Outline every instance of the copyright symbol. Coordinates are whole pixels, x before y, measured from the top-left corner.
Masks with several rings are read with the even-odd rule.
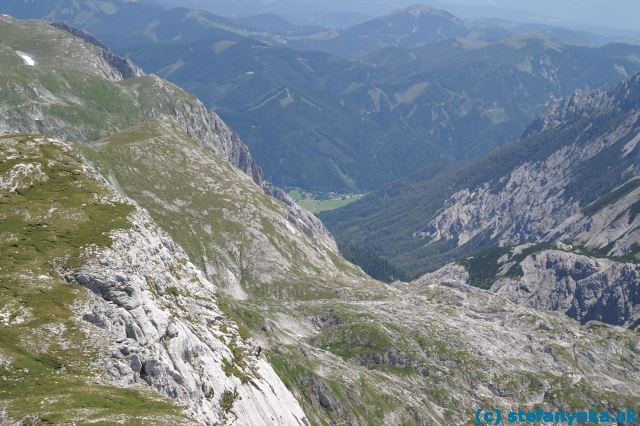
[[[479,426],[484,426],[485,424],[498,426],[501,423],[502,417],[501,411],[499,409],[495,409],[492,411],[485,411],[481,408],[476,410],[475,417],[476,424]]]

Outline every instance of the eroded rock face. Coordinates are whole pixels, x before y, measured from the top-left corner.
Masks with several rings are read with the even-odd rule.
[[[309,237],[315,239],[321,239],[324,244],[337,251],[337,246],[332,236],[320,219],[310,212],[302,208],[281,188],[266,184],[263,188],[267,194],[284,203],[287,207],[289,221],[301,230]]]
[[[463,276],[450,265],[424,279],[446,279],[488,287],[515,302],[538,308],[558,310],[582,322],[596,320],[623,326],[638,326],[639,297],[638,256],[640,236],[640,107],[638,103],[640,75],[636,75],[609,92],[579,93],[551,105],[547,114],[529,129],[528,136],[559,145],[549,155],[536,161],[525,161],[497,180],[460,191],[450,197],[443,208],[430,223],[415,234],[415,238],[424,238],[428,244],[448,240],[455,241],[458,247],[470,246],[474,241],[488,241],[493,251],[502,250],[505,255],[498,259],[486,258],[487,265],[480,265],[471,257],[461,262],[475,265],[475,277],[471,267],[464,271],[469,276]],[[492,270],[493,276],[478,277]]]
[[[184,135],[174,117],[166,117],[103,140],[96,148],[96,158],[105,160],[112,164],[105,172],[116,187],[147,209],[158,223],[162,224],[205,273],[207,277],[235,299],[247,299],[246,285],[265,286],[332,279],[338,272],[339,262],[335,241],[317,218],[294,203],[282,190],[265,185],[267,194],[244,174]],[[361,273],[345,263],[344,267],[350,269],[358,277]]]
[[[561,241],[577,241],[594,248],[603,248],[611,244],[607,253],[618,255],[628,253],[633,240],[637,241],[637,229],[640,225],[640,216],[631,214],[630,209],[640,198],[640,189],[633,190],[596,212],[588,213],[581,207],[579,200],[567,198],[566,192],[578,170],[598,155],[618,144],[618,154],[622,157],[639,159],[640,151],[636,147],[640,135],[638,127],[639,113],[635,111],[620,126],[583,146],[579,145],[569,145],[559,150],[543,161],[526,163],[500,179],[501,189],[496,191],[493,184],[488,182],[473,190],[466,189],[455,194],[449,199],[443,209],[427,226],[416,233],[416,237],[432,242],[443,240],[457,240],[459,247],[486,233],[500,246],[508,246],[540,241],[552,242]],[[625,170],[622,182],[634,182],[640,175],[640,161],[631,161],[630,169]],[[630,141],[625,144],[619,143],[626,138]]]
[[[587,248],[598,255],[632,259],[637,252],[640,235],[640,105],[638,97],[640,90],[640,73],[607,92],[599,91],[589,94],[582,92],[552,103],[544,116],[529,128],[520,142],[488,159],[485,165],[491,167],[490,160],[504,160],[510,153],[515,159],[503,175],[486,174],[483,180],[450,195],[438,213],[414,233],[414,238],[424,240],[424,244],[445,243],[468,256],[478,252],[478,248],[515,246],[528,243],[566,243]],[[461,255],[452,253],[449,260]]]
[[[266,362],[255,357],[253,348],[239,337],[236,325],[219,310],[214,296],[216,289],[188,259],[179,247],[155,226],[147,214],[139,209],[130,217],[132,229],[115,231],[111,248],[92,253],[90,261],[68,278],[91,290],[94,296],[75,308],[77,315],[95,326],[97,335],[110,350],[111,355],[100,360],[95,367],[106,372],[122,386],[146,384],[184,405],[189,413],[197,422],[205,424],[229,423],[251,425],[305,425],[305,415],[298,403]]]
[[[613,261],[606,259],[596,259],[559,250],[547,250],[527,257],[520,264],[523,276],[518,278],[503,277],[498,279],[491,290],[515,302],[533,307],[560,311],[583,323],[594,320],[621,326],[632,326],[640,320],[640,265]]]
[[[193,104],[188,104],[184,110],[176,110],[176,115],[181,129],[185,133],[229,162],[250,176],[254,182],[260,186],[265,185],[263,171],[253,158],[247,146],[241,140],[238,134],[231,130],[219,116],[205,107],[200,101],[194,98]],[[162,80],[163,84],[169,84]]]
[[[539,309],[559,311],[583,323],[595,320],[614,325],[636,328],[640,325],[640,264],[604,258],[597,258],[571,252],[572,246],[561,244],[555,249],[537,248],[530,244],[512,248],[497,260],[495,267],[496,272],[489,290],[515,303]],[[457,264],[450,264],[432,273],[426,274],[413,283],[417,285],[425,285],[431,282],[446,283],[463,286],[477,284],[464,266]],[[532,253],[527,255],[526,251],[531,249]]]

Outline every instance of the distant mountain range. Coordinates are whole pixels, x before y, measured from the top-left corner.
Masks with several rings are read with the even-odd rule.
[[[341,31],[337,31],[331,34],[311,34],[287,40],[287,45],[294,48],[306,50],[317,50],[345,57],[360,57],[377,49],[389,47],[415,47],[423,44],[457,38],[491,41],[517,34],[530,33],[544,33],[558,41],[571,44],[590,45],[601,45],[612,42],[629,41],[626,37],[609,37],[581,30],[574,30],[546,24],[519,23],[496,19],[463,20],[446,11],[423,5],[414,5],[378,18],[371,19]]]
[[[599,0],[564,0],[560,3],[552,0],[540,0],[534,3],[523,0],[498,0],[489,2],[484,0],[423,0],[419,2],[414,0],[370,0],[364,3],[354,0],[328,0],[321,2],[315,2],[311,0],[270,0],[266,1],[256,0],[159,0],[163,5],[171,7],[181,6],[206,10],[210,12],[227,16],[246,16],[251,13],[267,13],[302,19],[308,19],[314,16],[323,16],[340,14],[363,13],[373,17],[385,15],[397,9],[410,6],[415,3],[424,3],[437,8],[448,10],[462,17],[471,19],[484,18],[497,18],[515,21],[551,24],[568,27],[610,27],[603,31],[611,31],[616,28],[632,30],[639,27],[638,14],[638,6],[631,4],[626,0],[614,0],[605,4]]]
[[[277,185],[326,192],[366,192],[419,171],[428,175],[456,163],[475,159],[517,138],[550,99],[570,94],[575,89],[605,88],[640,69],[640,47],[617,44],[595,47],[583,47],[559,42],[557,36],[571,40],[580,34],[516,34],[503,23],[470,24],[448,13],[417,5],[339,32],[329,30],[309,35],[310,28],[299,27],[271,15],[235,20],[186,9],[164,10],[149,3],[107,2],[66,3],[62,0],[53,0],[43,5],[14,0],[1,4],[0,10],[20,16],[64,20],[95,33],[102,40],[143,67],[186,88],[219,113],[239,133],[265,171],[266,177]],[[365,54],[360,61],[350,61],[323,53],[296,50],[304,45],[315,48],[334,44],[346,54]]]

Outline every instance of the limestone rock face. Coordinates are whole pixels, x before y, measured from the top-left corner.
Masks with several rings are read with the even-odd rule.
[[[300,207],[285,191],[278,187],[266,184],[265,187],[265,192],[269,195],[282,202],[287,206],[288,216],[289,221],[302,230],[304,234],[313,239],[322,241],[325,245],[337,252],[337,246],[332,236],[320,219],[310,212]]]
[[[551,249],[538,248],[534,245],[525,245],[512,248],[499,258],[494,266],[497,273],[491,278],[491,285],[489,290],[515,303],[539,309],[559,311],[583,323],[597,321],[620,326],[635,328],[640,327],[640,267],[637,263],[617,261],[605,258],[597,258],[571,252],[566,245]],[[434,282],[453,283],[461,285],[476,285],[475,277],[463,265],[450,264],[434,272],[426,274],[414,282],[418,285]],[[493,265],[486,265],[490,270]]]
[[[466,189],[451,196],[440,213],[427,226],[416,233],[417,237],[427,239],[430,243],[442,240],[456,240],[459,247],[476,238],[485,235],[502,247],[540,241],[550,242],[570,241],[596,249],[606,249],[606,254],[621,255],[631,252],[631,246],[639,239],[640,215],[634,214],[632,208],[640,198],[640,149],[636,146],[640,140],[639,111],[634,111],[614,129],[606,132],[585,144],[566,145],[542,161],[524,163],[499,180],[500,189],[496,192],[494,183],[488,182],[473,190]],[[580,200],[567,198],[568,188],[581,184],[572,178],[599,155],[612,152],[630,163],[619,178],[621,185],[611,187],[611,192],[621,188],[629,188],[617,198],[612,197],[610,202],[593,211],[580,205]]]
[[[98,328],[105,344],[111,347],[111,356],[98,362],[96,368],[105,369],[122,387],[139,383],[146,384],[184,405],[193,419],[206,424],[224,422],[249,425],[303,425],[306,417],[299,404],[266,362],[256,358],[254,349],[240,338],[236,325],[220,311],[213,296],[217,290],[188,259],[182,250],[165,234],[156,227],[146,212],[140,209],[130,216],[131,230],[114,232],[112,247],[92,253],[92,259],[75,273],[74,280],[92,291],[94,297],[75,308],[78,315]],[[232,370],[242,377],[227,374]]]
[[[517,278],[505,277],[498,279],[491,290],[515,302],[538,308],[558,310],[583,323],[594,320],[616,325],[631,327],[640,325],[640,264],[616,262],[606,259],[598,259],[557,250],[548,250],[527,257],[519,263],[522,270],[522,277]]]
[[[482,243],[488,250],[460,260],[460,265],[449,265],[418,280],[442,279],[484,286],[515,302],[534,307],[560,311],[581,322],[595,320],[628,327],[638,327],[640,304],[638,293],[640,286],[640,119],[640,75],[636,75],[608,92],[579,93],[550,105],[548,113],[531,126],[526,134],[530,143],[541,142],[531,156],[540,156],[539,151],[550,151],[546,156],[524,161],[505,175],[472,188],[467,188],[452,195],[431,222],[417,232],[414,237],[425,239],[427,245],[444,241],[455,243],[460,250]],[[555,144],[555,150],[544,146]]]
[[[65,143],[40,137],[21,134],[3,136],[0,152],[0,187],[3,203],[0,213],[5,220],[0,228],[3,238],[1,278],[3,307],[0,311],[0,331],[5,335],[19,326],[20,352],[4,342],[0,345],[0,367],[7,380],[24,380],[26,389],[30,380],[43,380],[43,367],[35,360],[28,369],[17,370],[24,355],[46,357],[55,370],[50,392],[70,392],[67,410],[62,415],[51,403],[37,404],[22,416],[45,414],[81,421],[95,415],[94,401],[83,402],[78,393],[55,385],[61,380],[69,380],[76,386],[86,380],[86,393],[100,386],[107,391],[146,398],[150,401],[163,401],[167,416],[161,423],[171,424],[178,415],[188,424],[303,425],[308,421],[299,403],[263,357],[256,356],[255,344],[239,332],[238,324],[220,309],[218,299],[220,289],[192,264],[186,254],[151,218],[148,213],[132,201],[115,193],[103,178]],[[149,417],[136,419],[135,401],[133,407],[125,408],[121,418],[152,425],[156,419]],[[23,397],[20,391],[16,396],[9,392],[9,414],[21,416],[13,402]],[[98,415],[111,420],[117,417],[117,396],[110,395],[114,401],[112,410]],[[27,295],[40,292],[49,295],[42,302]],[[47,241],[42,241],[33,228],[40,228]],[[37,252],[40,256],[24,255],[26,250]],[[15,289],[23,292],[23,307]],[[61,300],[55,293],[72,294]],[[3,389],[3,411],[8,393]],[[40,324],[47,335],[38,335]],[[246,180],[250,178],[228,165]],[[39,245],[39,249],[31,248],[32,241]]]

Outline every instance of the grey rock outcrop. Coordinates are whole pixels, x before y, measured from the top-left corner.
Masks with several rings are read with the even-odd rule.
[[[493,278],[489,290],[515,303],[534,308],[561,312],[582,323],[597,321],[615,325],[633,328],[640,326],[640,267],[637,263],[618,261],[605,258],[597,258],[571,252],[572,246],[558,244],[558,248],[543,248],[531,244],[512,248],[499,258],[495,265],[486,265],[487,270],[494,268],[497,272]],[[414,281],[414,285],[425,285],[431,282],[459,285],[472,285],[477,284],[464,266],[452,263],[432,273],[426,274]]]
[[[562,312],[583,323],[593,320],[628,327],[637,326],[640,319],[640,264],[617,262],[606,259],[598,259],[559,250],[546,250],[526,257],[519,263],[522,277],[499,276],[491,290],[515,302],[536,308],[555,310]]]
[[[512,301],[533,307],[560,311],[583,323],[593,320],[635,328],[640,325],[640,265],[640,95],[640,73],[608,92],[598,91],[592,94],[581,92],[552,104],[545,116],[532,125],[525,136],[560,145],[545,158],[523,162],[506,174],[493,181],[459,191],[450,197],[442,209],[430,223],[415,233],[415,238],[423,238],[430,244],[440,241],[455,241],[458,248],[469,247],[482,240],[496,253],[501,250],[502,256],[483,258],[487,264],[479,266],[472,256],[461,262],[468,266],[449,265],[416,281],[442,280],[486,286]]]
[[[238,134],[231,130],[228,126],[218,115],[206,108],[205,104],[193,97],[190,102],[180,105],[173,110],[180,128],[189,136],[214,152],[250,176],[255,183],[262,187],[266,185],[262,169],[253,158],[248,147],[242,142]],[[168,86],[173,85],[155,76],[157,84]],[[149,110],[149,118],[154,118],[160,115],[161,111],[153,111]]]
[[[551,104],[547,113],[530,127],[520,145],[531,143],[530,154],[506,174],[451,195],[439,213],[413,235],[417,238],[424,238],[428,244],[440,241],[456,241],[458,247],[479,239],[487,239],[497,246],[509,246],[535,242],[572,242],[611,256],[625,256],[633,253],[640,236],[640,218],[637,213],[640,197],[640,73],[607,92],[599,91],[589,94],[581,92]],[[540,156],[536,151],[551,152],[542,158],[528,158]],[[584,188],[593,188],[591,194]]]
[[[330,233],[324,225],[315,215],[300,207],[285,191],[278,187],[266,183],[263,187],[266,193],[276,199],[284,203],[287,207],[289,221],[299,228],[307,236],[314,239],[322,239],[324,243],[337,250],[337,246]]]
[[[640,189],[635,189],[612,201],[605,209],[587,214],[577,199],[567,199],[566,193],[569,186],[575,184],[571,179],[583,165],[605,150],[613,150],[616,143],[619,156],[628,160],[632,164],[624,172],[623,182],[633,185],[640,176],[640,134],[637,125],[640,113],[634,112],[616,128],[595,139],[585,146],[571,145],[562,148],[543,161],[523,163],[509,174],[499,179],[502,187],[498,192],[489,181],[472,190],[466,189],[451,196],[442,210],[426,227],[416,232],[416,237],[427,239],[430,243],[442,240],[456,240],[459,247],[485,233],[500,246],[516,245],[538,241],[577,241],[594,248],[603,248],[612,244],[608,249],[609,253],[619,255],[628,252],[633,240],[637,241],[637,233],[640,226],[640,216],[632,214],[631,208],[640,198]],[[629,142],[621,144],[627,138]]]
[[[239,337],[236,324],[225,317],[218,307],[214,296],[216,289],[188,259],[179,247],[153,224],[147,213],[139,209],[130,216],[131,230],[114,231],[112,247],[91,253],[91,260],[69,278],[92,291],[94,297],[75,307],[78,316],[94,325],[110,354],[96,364],[95,369],[106,371],[120,386],[132,386],[138,383],[146,384],[184,405],[195,420],[204,424],[228,423],[250,425],[304,425],[305,415],[298,403],[266,362],[253,356],[253,349]],[[226,394],[234,396],[229,408],[222,401]],[[228,365],[241,372],[242,378],[231,375]]]

